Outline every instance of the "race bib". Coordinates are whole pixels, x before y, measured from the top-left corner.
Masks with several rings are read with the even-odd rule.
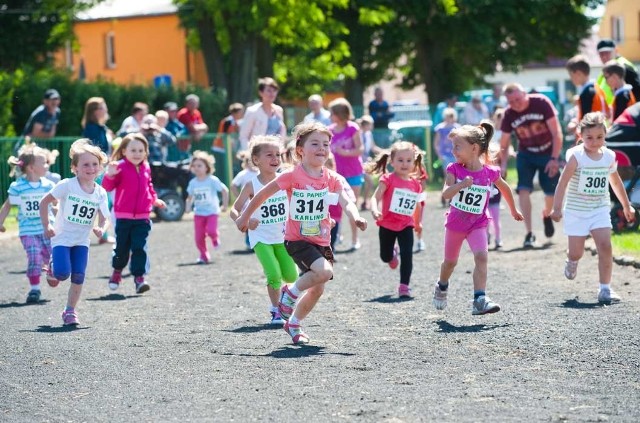
[[[99,202],[92,201],[86,198],[70,194],[66,198],[63,214],[63,219],[68,222],[81,225],[92,226],[98,210],[99,208]]]
[[[583,195],[596,196],[601,196],[608,193],[609,183],[609,173],[608,169],[596,169],[582,168],[580,174],[578,186],[578,193]]]
[[[39,203],[43,196],[43,193],[30,193],[26,194],[20,194],[20,211],[22,215],[28,218],[33,218],[39,216]]]
[[[321,190],[304,190],[294,189],[292,193],[290,205],[290,215],[292,220],[301,222],[300,234],[304,236],[319,236],[321,232],[320,222],[328,217],[328,206],[327,202],[328,192],[328,188]]]
[[[214,207],[215,205],[214,199],[211,190],[208,188],[196,188],[193,195],[194,199],[194,205],[197,207]]]
[[[406,189],[395,188],[392,196],[390,205],[389,210],[394,213],[407,216],[412,216],[415,210],[417,204],[420,200],[420,194]]]
[[[474,214],[482,214],[485,208],[489,195],[490,187],[477,185],[473,185],[459,191],[459,192],[451,201],[451,206],[452,206],[462,211]]]
[[[261,225],[283,224],[286,221],[288,213],[288,199],[286,193],[284,194],[277,194],[269,198],[261,205],[259,210],[260,214],[259,219]]]

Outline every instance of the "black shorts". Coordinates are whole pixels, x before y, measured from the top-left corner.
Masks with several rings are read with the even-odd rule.
[[[321,246],[305,241],[285,241],[285,247],[288,253],[303,273],[308,272],[313,262],[320,258],[324,258],[332,264],[334,263],[334,258],[332,250],[330,246]]]

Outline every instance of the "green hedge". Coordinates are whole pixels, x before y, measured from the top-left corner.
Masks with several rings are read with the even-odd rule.
[[[152,113],[161,108],[166,101],[175,101],[179,105],[183,104],[185,96],[190,93],[196,93],[200,98],[200,109],[210,128],[215,129],[220,119],[227,114],[224,98],[208,90],[196,86],[160,87],[133,85],[124,86],[102,80],[90,83],[74,79],[69,72],[58,70],[33,71],[28,69],[22,69],[11,73],[0,71],[0,136],[11,136],[20,135],[29,116],[36,107],[41,104],[44,91],[49,88],[56,88],[61,94],[61,117],[57,132],[58,136],[75,136],[81,133],[80,121],[83,115],[85,102],[89,97],[97,96],[105,98],[111,117],[107,124],[112,130],[117,131],[123,120],[129,115],[133,102],[140,101],[148,104]]]

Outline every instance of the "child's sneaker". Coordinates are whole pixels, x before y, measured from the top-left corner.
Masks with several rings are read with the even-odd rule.
[[[496,239],[495,242],[495,250],[499,250],[503,248],[503,242],[500,240]]]
[[[618,294],[613,291],[613,290],[609,288],[610,289],[599,289],[597,298],[599,303],[604,304],[620,303],[621,299]]]
[[[403,284],[399,284],[398,291],[399,298],[407,298],[405,299],[413,298],[410,287],[407,285]]]
[[[122,275],[121,271],[115,270],[114,270],[109,280],[108,284],[111,291],[116,291],[119,287],[122,279]]]
[[[42,291],[33,289],[29,291],[26,301],[27,304],[31,304],[38,303],[40,300],[41,292]]]
[[[280,314],[283,319],[288,320],[293,312],[297,301],[298,297],[292,294],[286,284],[282,289],[281,296],[279,301],[278,308]]]
[[[272,311],[271,314],[271,319],[270,324],[273,325],[282,325],[286,322],[282,317],[279,312],[280,311]]]
[[[536,243],[536,238],[534,234],[530,232],[526,235],[524,242],[523,243],[523,248],[531,248],[535,247]]]
[[[543,217],[544,232],[546,237],[549,238],[553,237],[555,230],[553,222],[550,216],[545,216],[547,217]]]
[[[425,250],[426,248],[426,246],[424,240],[420,239],[415,243],[414,249],[414,253],[417,253]]]
[[[496,303],[491,300],[488,296],[482,295],[473,301],[472,315],[481,315],[493,313],[500,311],[500,306]]]
[[[440,286],[437,282],[435,285],[433,298],[432,302],[434,306],[437,310],[444,310],[447,305],[447,300],[448,290],[444,291],[440,289]]]
[[[73,311],[68,311],[66,310],[62,312],[62,318],[64,327],[65,326],[74,326],[79,325],[79,322],[77,314]]]
[[[398,246],[394,246],[393,255],[392,259],[388,263],[389,266],[392,270],[397,268],[399,264],[398,250]]]
[[[136,276],[134,279],[135,286],[137,294],[141,294],[150,290],[150,286],[145,281],[143,276]]]
[[[565,263],[565,265],[564,274],[567,279],[572,280],[576,278],[577,272],[578,261],[572,261],[567,259]]]
[[[59,285],[59,281],[53,274],[53,267],[51,262],[50,262],[46,270],[46,278],[48,285],[52,287],[56,287]]]
[[[205,265],[209,264],[209,260],[205,258],[198,258],[196,262],[196,264],[201,265]]]
[[[302,330],[301,325],[297,324],[290,324],[288,321],[284,323],[284,329],[292,338],[293,343],[297,345],[308,344],[309,342],[309,338],[307,334]]]

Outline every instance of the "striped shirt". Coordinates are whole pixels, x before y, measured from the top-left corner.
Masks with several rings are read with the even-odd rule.
[[[608,209],[610,206],[609,183],[609,175],[617,171],[617,164],[614,152],[605,147],[602,147],[602,156],[597,160],[590,159],[584,149],[584,145],[581,144],[568,150],[566,154],[567,163],[573,156],[577,161],[578,165],[574,174],[571,178],[568,186],[565,204],[565,209],[574,213],[585,215],[589,215],[604,208]]]
[[[10,204],[18,206],[18,213],[17,218],[19,225],[19,236],[43,234],[44,231],[41,222],[39,214],[39,202],[55,185],[53,182],[45,178],[41,178],[36,182],[31,182],[26,179],[21,177],[11,184],[8,190]],[[53,215],[50,208],[50,221],[53,222]]]

